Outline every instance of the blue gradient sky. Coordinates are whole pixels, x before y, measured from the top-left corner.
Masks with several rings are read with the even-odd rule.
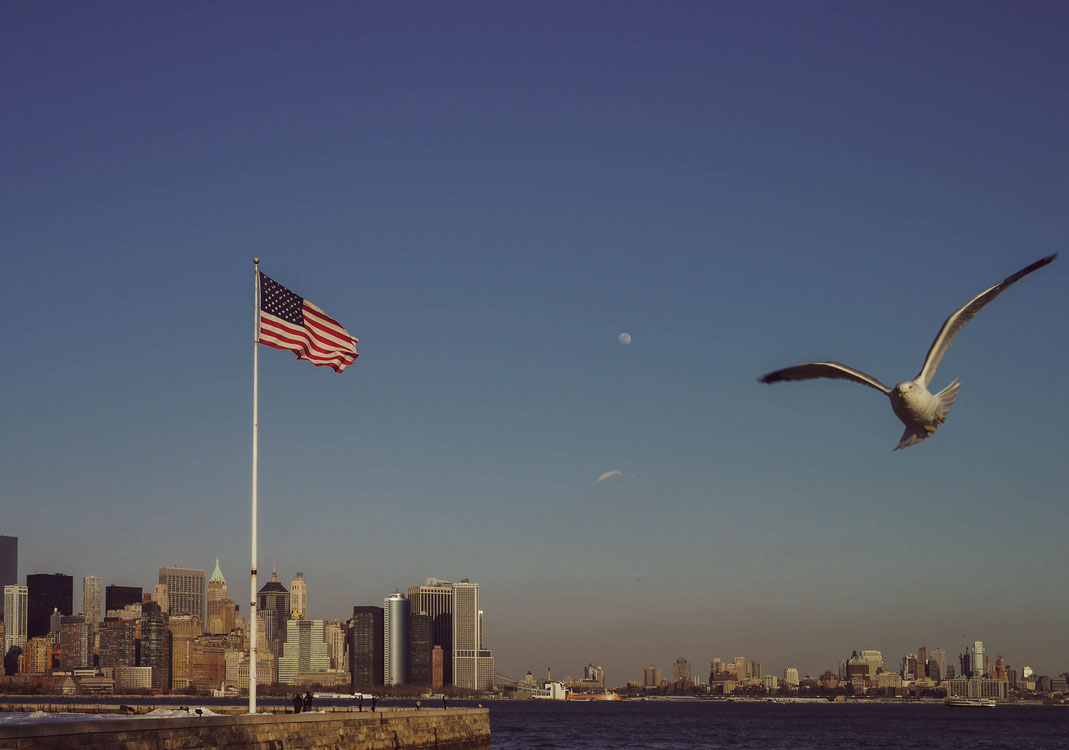
[[[170,4],[4,3],[1,7],[0,236],[6,321],[0,336],[2,529],[21,538],[20,573],[60,571],[149,588],[160,565],[212,566],[218,554],[235,600],[245,600],[248,568],[253,255],[273,278],[321,306],[361,339],[359,362],[343,376],[261,349],[261,570],[306,574],[312,616],[335,618],[431,576],[481,583],[487,639],[504,674],[577,674],[588,660],[605,666],[614,685],[685,656],[695,665],[738,655],[817,674],[857,648],[880,648],[892,662],[921,645],[957,653],[964,637],[1041,672],[1065,671],[1066,456],[1069,257],[1035,273],[990,306],[957,338],[932,387],[961,378],[962,391],[945,427],[924,445],[892,454],[903,428],[879,393],[843,382],[758,385],[762,372],[814,359],[840,359],[892,384],[914,376],[942,319],[971,296],[1035,259],[1064,248],[1069,232],[1069,7],[1061,3],[642,3]]]

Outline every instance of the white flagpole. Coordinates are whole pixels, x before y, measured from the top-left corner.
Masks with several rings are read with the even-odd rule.
[[[251,523],[251,575],[250,620],[249,697],[249,714],[256,714],[257,660],[256,646],[257,636],[257,482],[258,474],[258,363],[259,313],[260,312],[258,258],[254,258],[254,331],[253,418],[252,445],[252,479],[251,488],[252,500]]]

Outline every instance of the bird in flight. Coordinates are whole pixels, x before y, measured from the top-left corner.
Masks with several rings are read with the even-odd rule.
[[[943,324],[930,347],[921,370],[913,380],[901,382],[891,389],[869,374],[837,362],[828,361],[807,363],[770,372],[759,378],[760,382],[770,384],[778,382],[826,378],[852,381],[876,389],[889,397],[892,409],[905,426],[905,430],[895,450],[915,445],[933,434],[945,421],[947,413],[954,402],[960,386],[957,379],[937,394],[930,393],[928,386],[952,342],[963,326],[975,317],[982,308],[1023,277],[1050,263],[1057,257],[1056,253],[1030,264],[976,296],[950,315]]]

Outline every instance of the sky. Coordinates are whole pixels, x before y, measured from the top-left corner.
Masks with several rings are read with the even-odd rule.
[[[0,7],[0,248],[6,325],[0,328],[0,532],[20,537],[19,574],[56,571],[151,589],[159,566],[222,567],[235,601],[248,601],[253,349],[253,256],[266,274],[325,310],[360,340],[360,360],[341,375],[260,347],[259,578],[306,576],[310,617],[338,619],[430,577],[479,582],[487,643],[502,675],[579,675],[587,662],[604,665],[610,685],[638,679],[648,663],[666,671],[682,655],[701,673],[714,657],[758,659],[767,673],[818,674],[862,647],[882,650],[890,667],[922,645],[955,655],[974,639],[1015,666],[1053,674],[1068,670],[1065,533],[1069,256],[1025,278],[965,326],[932,382],[933,391],[959,377],[963,387],[944,427],[921,445],[893,453],[903,429],[880,393],[847,382],[757,383],[765,371],[832,358],[893,384],[914,377],[942,320],[977,293],[1038,258],[1064,249],[1069,232],[1069,7],[1063,3],[591,2],[579,3],[3,3]]]

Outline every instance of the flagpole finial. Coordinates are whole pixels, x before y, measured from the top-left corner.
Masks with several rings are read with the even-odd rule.
[[[254,264],[259,264],[260,260],[258,257],[254,257]]]

